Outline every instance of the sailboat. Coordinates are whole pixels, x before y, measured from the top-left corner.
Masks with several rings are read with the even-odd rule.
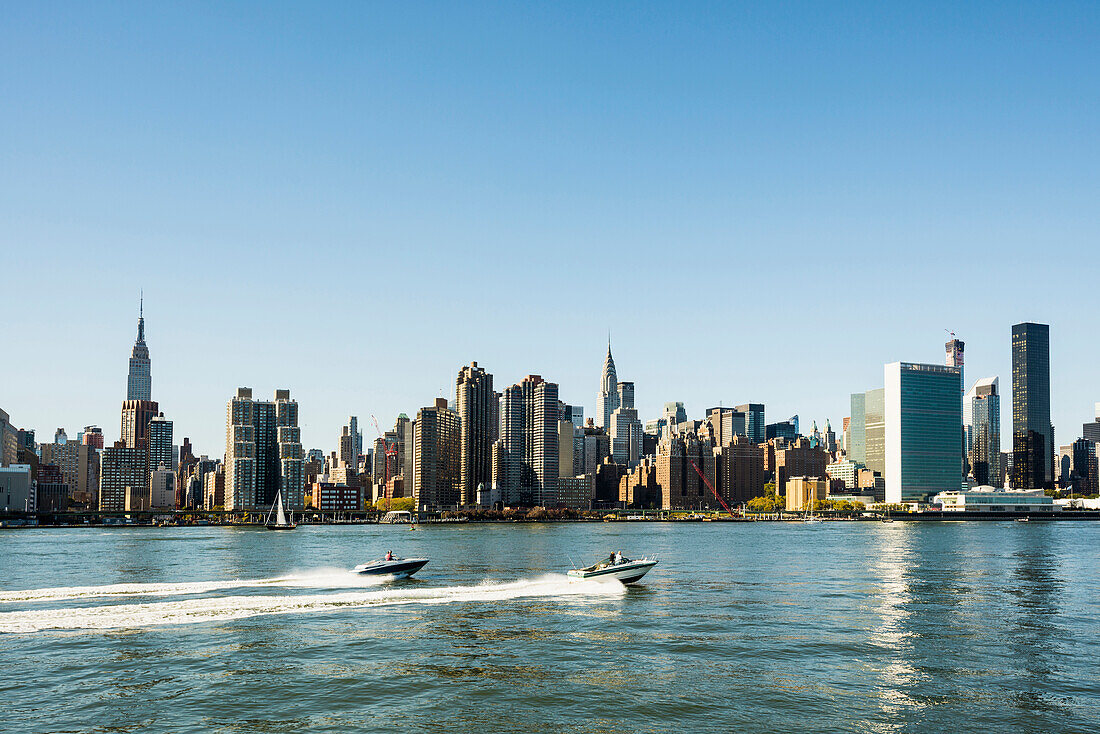
[[[288,519],[284,509],[280,487],[277,491],[277,495],[276,499],[268,513],[265,523],[265,528],[269,530],[290,530],[297,527],[292,518]]]
[[[817,501],[812,497],[809,502],[809,514],[803,518],[803,522],[809,524],[819,524],[823,521],[819,518],[814,516],[813,511],[814,505]]]

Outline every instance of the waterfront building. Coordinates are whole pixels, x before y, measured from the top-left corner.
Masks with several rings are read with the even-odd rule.
[[[619,407],[620,395],[618,388],[616,369],[611,350],[610,338],[602,372],[600,389],[597,400],[597,406],[596,419],[598,427],[610,431],[611,415]]]
[[[301,509],[304,505],[304,462],[298,422],[298,403],[290,398],[290,390],[276,389],[274,401],[253,400],[251,388],[241,387],[227,405],[227,429],[225,475],[225,506],[227,510],[262,510],[270,508],[281,488],[284,505],[291,509]]]
[[[35,498],[34,507],[37,512],[52,512],[65,511],[69,509],[70,495],[70,486],[64,480],[59,467],[51,464],[40,464],[38,468],[37,477],[32,483],[35,488]]]
[[[21,464],[11,463],[0,468],[0,509],[7,511],[22,512],[35,510],[35,494],[33,489],[32,468],[29,464]]]
[[[460,426],[459,414],[449,408],[445,398],[436,398],[434,406],[422,408],[418,413],[413,429],[414,460],[412,497],[416,508],[458,506],[461,497]]]
[[[624,465],[631,465],[637,462],[642,457],[643,433],[643,427],[636,410],[633,406],[625,407],[621,405],[612,413],[609,430],[611,450],[611,454],[615,462]],[[619,383],[622,385],[630,383]]]
[[[1053,486],[1054,472],[1054,437],[1050,417],[1049,325],[1033,323],[1021,323],[1012,326],[1013,412],[1013,472],[1011,480],[1013,488],[1020,489],[1047,488]]]
[[[774,478],[777,494],[786,495],[789,480],[793,477],[802,477],[827,479],[826,467],[828,463],[828,454],[821,446],[812,446],[810,438],[801,437],[786,443],[779,439],[774,442]]]
[[[970,422],[967,431],[969,437],[968,460],[971,475],[976,485],[990,485],[997,481],[1000,471],[999,463],[1001,452],[1001,422],[999,384],[999,377],[980,379],[968,393],[969,413]]]
[[[110,447],[105,447],[101,455],[100,479],[98,505],[99,511],[114,512],[126,510],[128,493],[138,493],[143,496],[149,489],[148,454],[147,447],[131,447],[121,440]]]
[[[150,419],[147,429],[149,458],[149,466],[151,471],[161,467],[172,470],[176,465],[173,454],[173,422],[164,418],[163,413],[159,413],[158,415]]]
[[[806,511],[814,509],[813,503],[826,500],[829,484],[827,480],[816,477],[808,477],[798,476],[789,478],[787,485],[787,490],[785,498],[785,510],[790,511]]]
[[[162,466],[150,472],[150,509],[175,509],[177,505],[176,488],[176,473],[167,467]]]
[[[692,431],[666,436],[659,444],[656,459],[657,481],[661,490],[661,509],[700,509],[706,507],[713,507],[718,504],[692,464],[696,465],[713,487],[717,482],[717,470],[713,446],[707,438],[701,438]]]
[[[216,468],[203,476],[203,509],[210,510],[225,508],[225,466],[218,462]]]
[[[583,474],[575,476],[558,477],[558,506],[574,509],[583,510],[591,509],[593,499],[595,495],[595,474]]]
[[[839,486],[848,491],[854,491],[859,489],[859,471],[864,468],[863,465],[850,459],[831,463],[825,466],[826,473],[830,480],[830,488]]]
[[[928,503],[936,493],[960,488],[962,483],[961,394],[959,367],[897,362],[885,366],[885,405],[886,500],[891,503]]]
[[[63,482],[74,488],[78,485],[79,472],[80,442],[75,440],[68,440],[63,429],[59,429],[55,434],[55,442],[51,444],[44,443],[39,447],[41,464],[49,464],[58,467],[62,477],[59,481]]]
[[[619,495],[619,502],[622,508],[636,508],[640,509],[657,508],[660,504],[662,498],[657,475],[657,469],[655,460],[647,458],[640,462],[620,478]]]
[[[955,490],[940,492],[933,497],[931,503],[940,506],[944,512],[1053,512],[1060,509],[1054,502],[1053,498],[1045,495],[1043,489],[1020,491],[1004,491],[987,485],[972,488],[968,490]]]
[[[558,416],[558,384],[546,381],[539,375],[528,375],[523,381],[504,390],[500,403],[500,424],[498,441],[494,446],[493,484],[499,486],[504,504],[526,506],[554,506],[557,501],[557,480],[559,475]]]
[[[575,453],[576,447],[574,440],[574,424],[568,420],[558,419],[558,473],[559,477],[569,477],[575,475],[576,461]]]
[[[5,411],[0,408],[0,466],[7,466],[13,464],[17,461],[18,452],[20,447],[19,440],[19,431],[12,426],[10,422],[10,415]],[[30,439],[33,445],[33,431]]]
[[[312,508],[320,512],[357,512],[363,510],[363,489],[360,485],[343,484],[328,482],[314,482],[311,487],[311,500]]]
[[[1073,443],[1071,449],[1071,480],[1074,493],[1090,495],[1100,493],[1100,474],[1098,474],[1098,449],[1100,445],[1085,438],[1079,438]]]
[[[735,435],[721,448],[716,467],[717,488],[727,503],[734,506],[746,503],[751,499],[764,495],[764,445],[757,443],[749,436]]]
[[[455,398],[455,408],[460,420],[460,504],[471,505],[477,502],[476,492],[479,485],[492,485],[492,447],[498,436],[500,418],[499,413],[500,396],[494,391],[493,376],[475,362],[460,369],[456,379]]]
[[[145,341],[143,313],[143,297],[139,304],[139,316],[137,337],[133,347],[129,365],[127,387],[127,401],[151,401],[151,365],[149,351]]]

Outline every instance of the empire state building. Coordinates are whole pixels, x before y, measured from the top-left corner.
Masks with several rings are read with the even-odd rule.
[[[147,401],[151,400],[151,380],[149,351],[145,342],[143,312],[143,300],[139,307],[139,316],[137,338],[132,350],[132,355],[129,361],[129,367],[127,391],[127,400],[140,400]]]

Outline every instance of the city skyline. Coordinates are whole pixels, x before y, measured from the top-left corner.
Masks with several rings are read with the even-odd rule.
[[[380,414],[368,407],[360,411],[353,406],[342,407],[338,404],[319,406],[305,406],[305,417],[301,421],[302,443],[308,448],[320,448],[326,451],[339,449],[340,438],[339,433],[341,425],[346,421],[348,415],[369,416],[376,416],[383,426],[389,425],[399,414],[403,413],[415,416],[416,412],[422,408],[433,406],[436,399],[442,397],[447,399],[452,408],[456,408],[454,389],[452,384],[449,394],[445,386],[441,394],[423,398],[422,404],[410,404],[399,407],[392,414],[384,413]],[[214,421],[200,419],[196,423],[182,424],[177,416],[181,415],[194,417],[198,415],[195,410],[188,410],[189,400],[185,393],[177,393],[178,397],[173,399],[168,411],[178,426],[176,433],[177,442],[182,441],[185,436],[191,439],[192,446],[200,453],[214,457],[221,455],[217,447],[224,449],[224,427]],[[640,392],[644,399],[638,402],[655,406],[652,412],[637,411],[642,423],[662,415],[664,403],[674,401],[684,402],[690,418],[697,419],[705,417],[705,411],[720,404],[728,408],[734,407],[735,401],[724,399],[710,402],[705,405],[699,402],[695,408],[686,401],[674,396],[668,396],[667,399],[652,395],[645,395],[650,391],[644,387]],[[34,425],[29,415],[23,414],[28,420],[23,421],[19,426],[35,431],[37,436],[45,436],[59,428],[72,431],[75,436],[84,425],[96,425],[105,429],[105,435],[109,444],[113,439],[111,421],[92,421],[77,419],[51,427]],[[583,392],[574,386],[568,390],[560,387],[560,397],[565,403],[583,406],[586,417],[596,417],[599,413],[598,400],[605,381],[601,374],[597,384],[596,397],[587,401],[575,400],[576,395]],[[851,416],[850,395],[846,393],[837,400],[817,401],[833,403],[841,402],[845,409],[822,415],[813,414],[807,411],[794,410],[791,415],[798,414],[808,428],[810,422],[819,420],[822,424],[835,419],[838,424],[842,418]],[[144,355],[143,368],[147,376],[152,362],[154,373],[158,369],[158,361],[155,353],[150,356],[150,351],[145,342],[146,328],[144,313],[144,303],[143,298],[140,304],[138,323],[138,341],[130,343],[135,350],[140,347]],[[966,355],[967,377],[966,390],[985,380],[1003,375],[980,370],[976,371],[970,359],[972,352],[970,348],[971,340],[963,340],[967,343]],[[765,405],[767,423],[785,419],[789,415],[776,407],[777,401],[766,395],[753,397]],[[1070,433],[1077,430],[1076,425],[1092,418],[1094,403],[1087,399],[1083,404],[1082,418],[1076,421],[1072,414],[1066,424]],[[249,383],[230,387],[226,396],[221,396],[220,409],[224,410],[225,400],[240,387],[245,386],[255,387],[263,392],[271,392],[277,389],[284,389],[281,384],[265,385],[261,388]],[[1012,411],[1001,411],[1002,436],[1012,436]],[[315,415],[341,415],[340,421],[333,426],[329,426],[316,419],[309,421],[308,416],[311,412]],[[1051,416],[1056,416],[1055,406],[1059,403],[1058,396],[1059,390],[1056,378],[1051,377]],[[604,347],[606,352],[602,368],[605,374],[613,345],[605,342]],[[215,438],[212,446],[205,441],[211,433],[222,432],[220,445]],[[1056,443],[1068,437],[1058,433],[1058,421],[1054,419]],[[514,380],[519,383],[527,374],[537,374],[536,370],[528,370]],[[1007,439],[1002,445],[1002,450],[1011,453],[1013,448]],[[1055,358],[1051,357],[1051,375],[1057,372]],[[454,373],[463,371],[464,365],[452,370],[450,380],[454,381]],[[944,362],[928,358],[925,363],[938,364]],[[160,411],[165,411],[165,403],[155,399],[154,404],[160,402]],[[18,409],[19,400],[9,401],[13,408]],[[368,435],[368,443],[373,444],[376,435]],[[381,398],[376,404],[394,403]],[[169,388],[158,385],[158,390],[152,392],[159,396],[159,390]],[[307,386],[299,391],[308,395],[310,391]],[[133,379],[128,377],[122,381],[132,385]],[[129,387],[124,384],[123,393],[129,395]],[[194,425],[205,426],[200,430],[190,429]],[[1011,386],[1011,369],[1008,369],[1008,382]],[[134,359],[130,358],[130,370],[132,374]],[[494,373],[498,383],[502,380],[499,374]],[[18,416],[22,415],[9,409],[9,413]],[[297,398],[299,389],[290,387],[295,393]],[[880,365],[878,382],[882,382]],[[214,427],[212,431],[205,423],[211,423]],[[1009,353],[1008,361],[1011,365],[1011,347]],[[117,412],[117,400],[112,411]],[[126,438],[121,432],[117,438]],[[466,364],[479,361],[470,359]],[[1052,341],[1057,339],[1057,329]],[[494,371],[482,364],[482,368]],[[1066,414],[1074,413],[1071,408]],[[612,372],[616,368],[612,362]],[[707,391],[705,385],[701,391]],[[1056,353],[1052,346],[1052,354]],[[1011,336],[1012,325],[1009,330]]]

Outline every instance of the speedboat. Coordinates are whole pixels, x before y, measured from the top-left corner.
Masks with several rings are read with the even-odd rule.
[[[382,559],[358,565],[352,571],[357,574],[369,576],[387,576],[397,579],[405,579],[410,577],[430,561],[426,558],[409,558],[405,559],[394,557],[390,560]]]
[[[632,560],[619,556],[618,560],[609,559],[584,568],[569,570],[567,575],[572,578],[584,580],[591,579],[616,579],[625,584],[637,582],[652,568],[659,562],[656,558],[651,559],[647,558]]]

